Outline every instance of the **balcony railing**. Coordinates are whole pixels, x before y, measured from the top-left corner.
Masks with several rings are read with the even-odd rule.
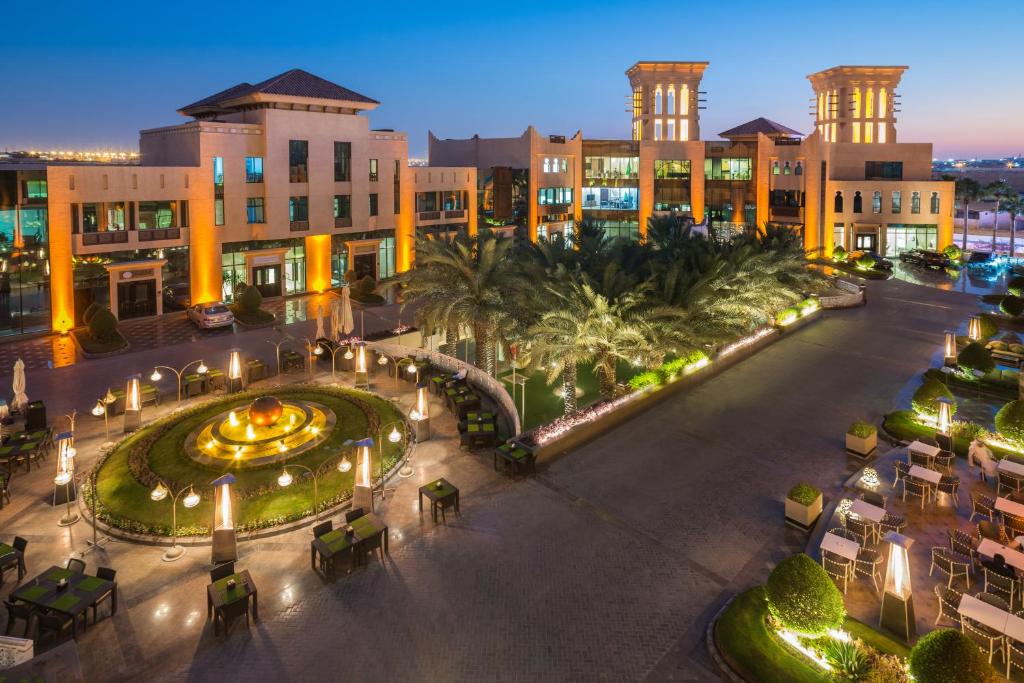
[[[465,216],[465,210],[446,210],[444,213],[444,217],[447,219],[463,219]]]
[[[82,238],[82,244],[86,246],[111,244],[120,243],[127,243],[129,239],[129,235],[127,231],[109,231],[89,233],[83,233]]]
[[[769,208],[773,215],[781,217],[796,218],[800,217],[800,207],[782,206],[773,206]]]
[[[290,221],[290,230],[294,232],[297,231],[309,231],[309,221]]]
[[[142,229],[138,231],[138,241],[152,241],[163,240],[180,239],[181,233],[180,228],[175,227],[170,228],[154,229]]]
[[[334,228],[345,228],[352,227],[352,217],[335,217],[334,222]]]
[[[418,214],[418,219],[424,221],[433,220],[439,220],[441,217],[441,211],[423,211]]]

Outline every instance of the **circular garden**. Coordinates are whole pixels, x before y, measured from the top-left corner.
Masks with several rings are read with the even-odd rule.
[[[153,501],[149,494],[160,482],[171,489],[172,495],[192,485],[202,501],[192,509],[177,505],[177,532],[179,536],[209,535],[213,520],[213,481],[229,472],[237,479],[232,487],[233,515],[237,531],[264,529],[313,515],[313,480],[306,468],[321,473],[317,480],[319,510],[326,509],[351,498],[355,472],[355,449],[348,443],[371,437],[376,441],[371,451],[371,475],[375,479],[401,461],[406,443],[379,438],[382,427],[405,420],[394,404],[371,393],[350,389],[302,385],[277,388],[272,394],[286,404],[313,406],[334,418],[319,428],[314,446],[261,465],[241,458],[191,458],[188,444],[221,415],[246,412],[253,401],[266,395],[267,391],[245,392],[213,400],[152,422],[123,439],[102,461],[96,481],[98,519],[112,527],[133,533],[170,536],[173,507],[168,499]],[[284,461],[295,481],[284,489],[278,483]],[[344,472],[337,465],[345,458],[353,465]]]

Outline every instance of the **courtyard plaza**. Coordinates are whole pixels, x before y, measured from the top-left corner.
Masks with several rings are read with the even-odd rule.
[[[803,479],[823,489],[827,503],[839,497],[850,471],[842,435],[855,418],[877,423],[941,343],[943,330],[956,326],[976,308],[976,297],[891,281],[868,283],[868,306],[829,313],[735,366],[679,394],[543,468],[535,477],[513,482],[492,469],[490,454],[459,450],[455,422],[438,406],[432,407],[433,439],[417,447],[412,459],[414,477],[393,479],[377,510],[390,528],[390,555],[326,584],[308,565],[309,528],[239,544],[238,567],[249,569],[260,592],[260,620],[235,628],[227,640],[215,638],[203,610],[210,547],[192,547],[178,563],[160,562],[161,548],[115,541],[85,556],[90,574],[98,564],[118,569],[119,611],[78,637],[77,646],[87,680],[250,680],[255,671],[265,680],[306,680],[334,676],[373,680],[595,680],[718,680],[704,641],[708,622],[732,595],[762,581],[775,562],[806,548],[809,538],[783,525],[783,497],[792,484]],[[4,540],[17,533],[28,539],[29,576],[83,548],[92,531],[86,522],[58,528],[59,508],[51,508],[52,474],[47,467],[13,479],[13,503],[0,511]],[[65,408],[86,411],[105,390],[111,372],[147,371],[158,354],[144,351],[29,376],[29,396],[54,401],[51,424]],[[442,476],[461,489],[461,514],[438,526],[417,510],[417,487]],[[102,421],[79,416],[76,432],[80,456],[87,468],[102,438]],[[162,350],[186,360],[225,352],[219,340],[203,340]],[[232,338],[244,355],[273,354],[263,329]],[[382,372],[372,388],[387,396],[393,383]],[[398,397],[407,410],[411,393]]]

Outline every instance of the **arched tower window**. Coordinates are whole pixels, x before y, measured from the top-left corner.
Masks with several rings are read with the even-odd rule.
[[[676,110],[676,91],[674,85],[670,85],[668,89],[667,98],[666,113],[670,115],[674,115]]]
[[[654,113],[658,115],[662,114],[662,107],[663,91],[660,85],[656,87],[654,95],[654,103],[655,109]]]
[[[799,176],[803,175],[803,169],[801,161],[797,161],[795,166],[794,175]]]
[[[837,191],[834,200],[834,213],[843,213],[843,197],[841,191]]]
[[[853,213],[862,213],[862,196],[860,191],[856,191],[854,196],[853,203]]]

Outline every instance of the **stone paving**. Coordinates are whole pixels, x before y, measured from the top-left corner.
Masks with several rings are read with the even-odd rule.
[[[841,436],[853,418],[878,420],[941,343],[941,331],[962,321],[975,306],[974,298],[895,282],[870,283],[867,308],[834,312],[701,385],[680,394],[556,462],[535,477],[514,483],[492,471],[490,456],[458,450],[453,420],[438,418],[435,439],[419,447],[413,459],[416,476],[388,483],[397,489],[378,507],[391,529],[391,556],[327,585],[308,568],[308,528],[241,545],[240,566],[250,569],[259,588],[261,619],[248,629],[239,624],[225,642],[214,637],[204,611],[209,548],[194,547],[177,564],[160,563],[160,549],[117,542],[86,558],[91,571],[99,560],[118,569],[123,592],[121,610],[78,639],[87,680],[480,680],[717,680],[702,641],[707,622],[730,595],[764,579],[774,562],[803,547],[808,538],[783,526],[782,498],[792,483],[805,478],[836,498],[847,471]],[[14,503],[0,512],[0,540],[19,532],[29,538],[29,572],[38,571],[82,548],[90,530],[84,523],[64,530],[55,525],[60,512],[46,505],[52,473],[42,469],[15,481]],[[121,357],[114,366],[100,360],[29,376],[29,392],[57,405],[86,407],[107,375],[154,362],[158,352],[181,360],[223,351],[222,342],[203,340]],[[416,511],[416,488],[442,475],[462,490],[462,515],[439,527]],[[80,421],[80,451],[88,464],[101,437],[102,421]],[[232,339],[248,355],[273,354],[264,334],[246,333]],[[298,337],[311,323],[293,325]]]

